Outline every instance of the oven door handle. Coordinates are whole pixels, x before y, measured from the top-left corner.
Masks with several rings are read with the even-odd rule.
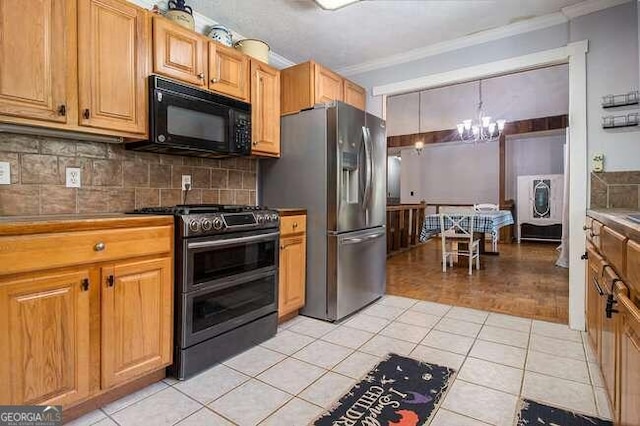
[[[215,247],[232,245],[233,244],[252,242],[273,239],[279,237],[279,232],[275,232],[273,233],[263,234],[255,236],[250,236],[237,238],[233,238],[221,240],[208,241],[194,242],[190,242],[186,245],[188,249],[195,249]]]

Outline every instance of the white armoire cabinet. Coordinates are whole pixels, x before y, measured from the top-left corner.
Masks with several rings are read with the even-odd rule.
[[[557,238],[549,237],[528,237],[526,238],[522,236],[522,224],[528,224],[538,226],[562,225],[563,198],[564,184],[564,175],[560,174],[555,174],[551,175],[517,176],[517,229],[518,243],[523,239],[560,241],[561,235],[561,231]]]

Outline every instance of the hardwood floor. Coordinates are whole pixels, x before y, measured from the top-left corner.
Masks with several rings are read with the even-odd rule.
[[[555,243],[500,244],[500,256],[482,256],[480,272],[474,269],[472,277],[468,275],[467,258],[443,274],[441,264],[440,239],[433,239],[425,244],[406,252],[387,259],[387,293],[390,294],[455,305],[562,323],[568,323],[568,269],[556,267],[555,263],[558,254]]]

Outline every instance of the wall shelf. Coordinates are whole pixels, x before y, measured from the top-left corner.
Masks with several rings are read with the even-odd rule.
[[[626,127],[631,127],[638,126],[640,122],[640,113],[636,112],[622,115],[614,115],[606,116],[602,117],[602,125],[603,129],[621,128]]]
[[[614,95],[607,95],[602,97],[602,108],[606,109],[611,108],[626,106],[638,105],[640,101],[640,95],[638,91],[632,91],[626,94]]]

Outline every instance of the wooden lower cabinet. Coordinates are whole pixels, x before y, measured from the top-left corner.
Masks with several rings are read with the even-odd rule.
[[[12,247],[12,251],[0,252],[0,266],[13,261],[12,268],[0,268],[0,381],[0,405],[27,404],[61,405],[76,416],[122,396],[121,385],[133,391],[138,384],[163,371],[172,362],[173,296],[173,218],[126,218],[115,219],[107,224],[98,221],[98,228],[87,230],[87,221],[33,222],[25,224],[26,234],[14,233],[9,226],[9,234],[3,234],[4,227],[0,223],[0,247]],[[148,244],[155,248],[150,251],[133,254],[119,243],[114,232],[128,229],[132,232],[146,231]],[[39,263],[15,260],[9,252],[18,251],[26,258],[47,258],[39,248],[43,237],[59,247],[66,247],[66,257],[58,255],[49,267],[43,259]],[[88,260],[65,243],[76,240],[82,236],[93,252],[104,255],[103,259]],[[41,225],[43,231],[32,231]]]
[[[173,294],[172,277],[172,258],[159,259],[131,262],[124,262],[101,268],[101,285],[102,289],[101,308],[102,335],[101,342],[102,353],[101,362],[101,383],[103,388],[109,388],[132,379],[144,373],[153,371],[169,364],[171,360],[171,346],[166,343],[172,340],[172,324],[173,318],[170,300]]]
[[[28,274],[15,279],[0,283],[0,348],[0,380],[3,384],[0,388],[0,405],[15,404],[66,405],[89,396],[89,327],[90,323],[89,300],[89,271],[85,269],[69,272],[53,272],[42,274]]]
[[[620,383],[619,387],[620,401],[618,408],[617,407],[619,422],[616,423],[623,426],[636,426],[640,425],[640,308],[624,295],[619,295],[620,325],[620,355],[619,359],[620,369]]]
[[[601,273],[604,262],[601,256],[599,256],[594,247],[589,245],[588,248],[588,261],[586,291],[586,322],[588,337],[596,356],[599,356],[602,325],[601,307],[604,296],[604,293],[601,281]]]
[[[306,270],[306,215],[298,215],[296,216],[281,217],[281,231],[279,261],[279,300],[278,306],[279,319],[288,316],[296,312],[305,305]],[[296,226],[292,226],[295,222]]]

